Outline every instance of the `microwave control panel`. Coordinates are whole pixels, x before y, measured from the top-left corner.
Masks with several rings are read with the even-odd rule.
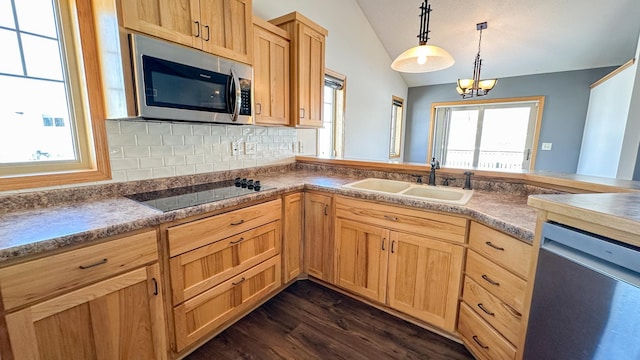
[[[240,85],[241,99],[240,104],[239,115],[251,115],[251,80],[245,79],[240,78],[239,81]]]

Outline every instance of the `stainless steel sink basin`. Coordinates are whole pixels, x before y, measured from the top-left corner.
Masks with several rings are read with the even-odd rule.
[[[474,190],[465,190],[457,188],[442,186],[434,186],[415,184],[402,181],[372,178],[366,179],[343,185],[343,187],[348,188],[373,192],[384,194],[395,195],[410,198],[447,203],[462,205],[466,204],[470,199]]]

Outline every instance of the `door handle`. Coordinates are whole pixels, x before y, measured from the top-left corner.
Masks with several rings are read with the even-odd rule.
[[[261,115],[261,103],[256,103],[257,110],[256,113],[257,115]]]
[[[305,116],[305,110],[304,108],[300,108],[300,118],[304,118]]]
[[[195,25],[196,25],[196,29],[197,31],[195,35],[196,38],[200,37],[201,33],[200,28],[200,22],[198,21],[194,21]]]
[[[207,35],[206,39],[203,40],[208,41],[210,40],[210,27],[207,25],[203,26],[205,27],[207,34]]]
[[[391,253],[395,253],[395,242],[397,241],[393,240],[391,244]]]
[[[382,251],[385,251],[385,242],[386,238],[383,238],[382,241],[381,247]]]
[[[328,205],[325,205],[324,208],[324,215],[327,216],[328,216]]]

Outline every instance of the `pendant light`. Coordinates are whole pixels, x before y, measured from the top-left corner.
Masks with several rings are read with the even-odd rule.
[[[487,22],[477,23],[477,28],[480,32],[478,50],[474,63],[473,79],[458,79],[456,91],[464,98],[462,99],[482,96],[488,95],[489,91],[493,89],[497,82],[497,79],[480,80],[482,61],[480,55],[482,34],[482,30],[487,29]]]
[[[452,56],[445,50],[437,46],[426,44],[429,39],[429,23],[431,7],[425,0],[420,7],[421,11],[420,16],[420,30],[418,35],[419,45],[411,48],[405,51],[396,58],[391,65],[392,69],[400,72],[413,73],[419,73],[435,71],[445,69],[452,66],[455,62]]]

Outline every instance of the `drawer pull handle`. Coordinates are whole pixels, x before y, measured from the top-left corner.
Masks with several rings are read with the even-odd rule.
[[[489,349],[489,346],[485,346],[487,345],[482,344],[478,338],[479,337],[475,335],[472,337],[475,342],[482,348],[486,350],[487,349]]]
[[[240,237],[239,239],[235,241],[231,241],[230,244],[237,244],[245,240],[244,237]]]
[[[384,218],[388,220],[394,221],[398,221],[398,218],[393,216],[385,215],[384,214]]]
[[[492,285],[496,286],[500,286],[500,283],[495,281],[490,278],[485,274],[484,274],[480,277]]]
[[[247,279],[244,277],[242,277],[241,280],[240,280],[237,282],[233,282],[232,285],[235,286],[240,284],[244,282]]]
[[[237,222],[233,222],[229,225],[235,226],[240,225],[244,223],[244,220],[243,219]]]
[[[391,253],[395,253],[395,241],[396,243],[395,239],[393,242],[392,240],[391,249]]]
[[[154,292],[153,294],[157,296],[159,292],[158,291],[158,283],[156,278],[154,276],[151,280],[153,281],[154,285]]]
[[[499,251],[503,251],[506,250],[502,247],[498,247],[500,246],[495,245],[491,242],[490,241],[486,241],[485,244],[494,249]]]
[[[385,251],[385,244],[386,238],[383,238],[382,241],[381,250],[384,251]]]
[[[522,314],[510,306],[510,305],[502,303],[504,304],[502,304],[509,312],[510,314],[519,319],[522,317]]]
[[[94,267],[104,264],[106,264],[108,261],[108,259],[106,258],[103,259],[95,263],[88,265],[80,265],[79,268],[85,270],[83,269],[88,269]]]
[[[477,305],[482,311],[491,316],[495,316],[495,313],[492,312],[486,309],[482,303],[478,303]]]

